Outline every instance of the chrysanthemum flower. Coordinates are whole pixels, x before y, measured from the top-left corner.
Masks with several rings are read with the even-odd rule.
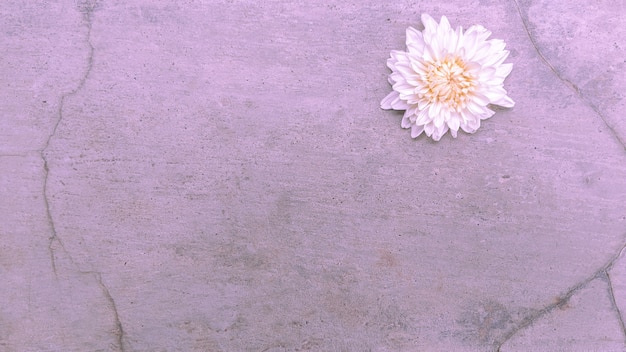
[[[387,65],[392,71],[388,79],[394,90],[381,101],[381,109],[406,110],[401,123],[402,128],[411,128],[411,137],[416,138],[423,132],[437,142],[449,130],[455,139],[459,128],[468,133],[474,133],[480,126],[480,121],[490,117],[495,113],[487,106],[491,104],[506,107],[514,107],[514,102],[503,87],[503,82],[512,69],[512,64],[503,64],[508,55],[504,41],[497,39],[486,40],[492,33],[479,25],[472,26],[464,32],[461,26],[453,31],[447,18],[443,16],[439,24],[427,14],[422,14],[421,19],[425,29],[421,32],[411,27],[406,30],[406,38],[407,52],[392,50]]]

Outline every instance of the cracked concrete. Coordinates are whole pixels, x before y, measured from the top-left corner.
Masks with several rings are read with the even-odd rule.
[[[116,304],[107,287],[103,282],[101,273],[93,273],[96,277],[98,283],[110,305],[110,307],[113,313],[116,327],[117,345],[116,347],[121,351],[125,351],[124,346],[124,332],[123,328],[118,312]]]
[[[530,29],[531,21],[528,14],[528,10],[524,11],[517,0],[513,0],[519,13],[526,31],[538,54],[542,60],[558,78],[571,88],[580,98],[584,102],[589,105],[598,116],[607,126],[626,151],[626,145],[624,137],[624,125],[619,122],[622,119],[618,116],[613,116],[609,119],[600,111],[600,105],[604,105],[605,95],[598,95],[599,91],[604,91],[603,87],[594,87],[590,89],[581,90],[577,84],[571,80],[574,79],[584,81],[590,79],[577,77],[575,78],[565,78],[569,70],[562,65],[557,69],[543,53],[537,40]],[[594,48],[595,50],[584,46],[592,44],[607,42],[607,38],[603,37],[594,41],[586,40],[582,43],[578,43],[579,46],[584,47],[583,53],[587,53],[591,52],[595,55],[603,55],[597,62],[600,69],[608,67],[610,71],[615,71],[615,67],[609,63],[602,61],[612,61],[619,65],[625,63],[620,55],[607,60],[606,56],[609,50]],[[624,8],[624,4],[618,1],[608,1],[599,4],[605,12],[615,11],[616,8]],[[588,21],[589,17],[585,15],[585,8],[576,6],[576,10],[579,20]],[[542,18],[536,22],[549,23],[545,17],[545,12],[538,12]],[[562,41],[563,37],[561,36],[557,38],[547,36],[542,38],[554,41]],[[536,3],[529,3],[529,7],[534,8],[541,6]],[[565,61],[558,55],[554,61],[559,62]],[[551,6],[550,2],[544,2],[544,6]],[[590,13],[598,13],[597,8]],[[595,24],[603,26],[604,22]],[[572,45],[562,45],[560,47],[567,47]],[[617,46],[617,41],[612,44]],[[612,78],[607,81],[612,82]]]
[[[612,307],[614,310],[619,321],[621,329],[626,341],[626,324],[625,326],[623,315],[619,306],[616,299],[615,292],[609,273],[606,271],[603,273],[607,283],[607,288]]]
[[[605,282],[600,278],[596,278],[572,293],[567,302],[550,311],[542,320],[534,322],[529,328],[519,332],[503,345],[500,351],[547,350],[561,351],[574,350],[588,350],[619,351],[624,349],[624,340],[614,338],[624,333],[619,328],[616,316],[611,314],[609,298],[607,294]],[[568,345],[554,346],[552,341],[567,341]]]
[[[498,343],[497,351],[508,350],[502,347],[508,344],[510,340],[515,339],[516,335],[519,335],[521,331],[529,327],[534,328],[538,321],[551,313],[557,308],[562,310],[569,307],[570,299],[580,291],[585,289],[593,282],[599,279],[605,282],[609,300],[619,324],[624,342],[626,342],[626,330],[621,311],[615,297],[615,292],[610,277],[609,272],[614,266],[617,261],[620,260],[623,252],[626,247],[625,244],[619,251],[609,262],[590,277],[576,284],[570,289],[562,295],[556,298],[553,302],[523,318],[517,326],[516,326],[505,335],[502,341]],[[522,345],[526,348],[530,346],[526,344]],[[614,345],[611,349],[616,349]]]
[[[51,265],[56,275],[56,267],[54,249],[54,245],[58,244],[65,252],[65,248],[61,239],[57,233],[55,224],[51,213],[48,192],[48,180],[50,171],[46,154],[51,142],[54,137],[59,126],[63,120],[63,111],[65,100],[74,95],[83,87],[91,71],[93,63],[94,48],[91,42],[92,17],[95,6],[92,2],[86,1],[81,3],[79,8],[87,28],[85,42],[88,50],[86,67],[76,86],[68,92],[61,95],[58,106],[57,118],[48,137],[45,142],[44,146],[40,150],[41,157],[44,163],[44,180],[43,191],[47,217],[51,230],[52,234],[49,239],[48,248],[50,253]]]
[[[0,92],[0,278],[0,350],[15,351],[195,351],[416,351],[626,350],[623,314],[626,308],[626,266],[622,253],[626,239],[626,173],[623,57],[626,35],[614,19],[626,14],[625,5],[613,0],[585,5],[543,0],[421,2],[329,1],[312,4],[300,1],[112,1],[24,3],[4,0],[0,5],[3,54],[0,69],[6,80]],[[517,106],[497,112],[475,135],[446,136],[438,143],[410,139],[397,114],[381,111],[378,105],[389,89],[385,62],[390,50],[403,48],[405,27],[418,25],[421,12],[447,16],[454,26],[481,23],[506,42],[514,68],[505,85]]]
[[[564,77],[562,73],[557,70],[550,62],[543,53],[533,35],[529,29],[529,20],[527,15],[525,15],[517,0],[513,0],[521,18],[524,28],[528,35],[530,40],[542,61],[546,64],[558,79],[562,81],[576,93],[580,99],[590,106],[600,119],[606,124],[609,129],[615,136],[619,142],[624,148],[626,151],[626,145],[622,135],[621,131],[617,131],[615,125],[606,119],[606,118],[598,109],[596,104],[591,103],[585,99],[581,90],[577,85],[570,80]]]
[[[59,90],[68,89],[53,103],[54,97],[48,97],[40,102],[27,102],[16,112],[21,113],[29,111],[28,106],[38,103],[49,104],[56,107],[56,115],[52,120],[52,128],[39,149],[33,149],[34,145],[27,145],[35,136],[21,136],[24,143],[20,153],[3,154],[6,159],[4,170],[10,170],[8,179],[3,183],[4,213],[9,215],[2,233],[10,235],[3,238],[3,255],[10,261],[22,262],[22,266],[8,266],[1,272],[9,285],[4,292],[8,297],[26,288],[10,278],[28,279],[28,307],[14,306],[3,306],[3,334],[0,338],[2,347],[8,350],[78,350],[91,349],[101,345],[101,350],[110,350],[104,334],[109,324],[103,316],[111,308],[117,328],[119,350],[123,350],[123,331],[112,297],[102,282],[100,274],[95,275],[81,271],[64,247],[63,243],[57,232],[51,208],[51,195],[48,188],[50,171],[47,150],[63,118],[64,102],[82,88],[89,74],[94,50],[89,40],[91,29],[91,7],[84,7],[83,16],[84,21],[72,16],[72,12],[64,13],[65,7],[59,4],[45,12],[33,16],[41,25],[48,26],[45,17],[58,15],[61,19],[62,29],[67,30],[69,39],[79,32],[82,26],[86,26],[87,66],[75,87],[69,87],[71,82],[49,82],[59,83]],[[41,236],[46,232],[52,277],[39,261],[25,263],[32,245],[45,249],[32,241],[38,238],[43,243]],[[5,116],[9,118],[5,127],[3,150],[13,150],[21,146],[11,144],[11,133],[22,117],[35,119],[42,117],[13,115],[14,107],[9,103],[5,105]],[[18,180],[28,175],[44,180],[40,186],[33,184],[24,188],[30,191],[41,190],[41,194],[32,197],[35,201],[21,210],[11,202],[11,198],[27,201]],[[9,47],[14,50],[4,63],[22,59],[18,53],[42,48],[29,48],[21,38],[11,38],[18,36],[9,19],[4,30],[13,41]],[[20,231],[11,215],[16,216],[15,221],[28,221],[30,228]],[[28,207],[42,208],[44,217],[35,221],[37,211]],[[102,290],[85,290],[77,286],[93,287],[96,282]],[[42,325],[46,326],[40,335],[32,331]],[[75,52],[59,52],[58,56],[76,55]],[[67,261],[62,270],[58,268],[57,261]],[[109,308],[101,302],[103,298],[112,304]],[[39,154],[40,164],[34,160],[35,153]],[[34,98],[49,95],[36,92]],[[41,170],[33,172],[32,167],[37,164]],[[11,71],[3,70],[7,77],[11,75]],[[21,173],[23,165],[31,166]],[[46,72],[42,76],[37,79],[45,80]],[[13,197],[7,193],[18,191]],[[46,332],[51,329],[53,334],[49,336]],[[22,83],[22,79],[16,79],[17,84]],[[43,85],[36,82],[37,89]],[[8,16],[9,12],[3,11],[3,15]],[[33,258],[42,258],[39,253]],[[45,109],[49,113],[55,109]],[[11,305],[16,301],[6,301]],[[101,341],[94,341],[97,336]]]

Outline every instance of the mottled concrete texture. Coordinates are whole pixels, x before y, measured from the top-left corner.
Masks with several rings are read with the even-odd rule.
[[[625,351],[624,313],[626,308],[626,198],[626,55],[626,4],[622,0],[338,1],[169,0],[33,1],[2,0],[0,10],[0,351]],[[438,144],[424,137],[414,140],[400,126],[401,113],[379,110],[379,102],[389,91],[385,62],[391,49],[403,49],[405,27],[418,26],[421,12],[448,17],[454,26],[481,23],[507,42],[514,68],[505,85],[517,106],[501,110],[474,135],[445,136]]]

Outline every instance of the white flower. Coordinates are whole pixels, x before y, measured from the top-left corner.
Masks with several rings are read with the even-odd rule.
[[[492,33],[479,25],[472,26],[464,32],[462,28],[452,29],[447,18],[443,16],[439,24],[426,13],[420,17],[425,28],[423,33],[409,26],[406,32],[407,52],[393,50],[386,64],[392,71],[388,79],[394,90],[381,101],[381,109],[406,110],[401,123],[402,128],[411,128],[411,137],[416,138],[423,132],[437,142],[449,129],[455,139],[459,128],[468,133],[474,133],[480,126],[480,121],[490,117],[495,113],[487,106],[491,104],[506,107],[514,107],[514,102],[503,87],[503,81],[512,69],[512,64],[503,64],[508,55],[504,41],[497,39],[486,40]]]

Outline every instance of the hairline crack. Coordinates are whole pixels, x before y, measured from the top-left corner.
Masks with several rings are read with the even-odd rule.
[[[89,1],[85,1],[79,9],[87,26],[86,41],[88,49],[87,64],[83,75],[76,86],[71,90],[61,95],[57,112],[57,119],[43,146],[39,151],[40,156],[43,162],[44,173],[43,190],[43,196],[47,220],[49,224],[51,233],[48,244],[48,249],[50,256],[51,266],[55,276],[58,275],[56,263],[54,244],[57,243],[61,249],[68,257],[71,263],[75,265],[79,274],[89,274],[93,275],[102,291],[112,310],[116,328],[116,341],[120,351],[124,352],[124,330],[119,315],[116,304],[109,290],[103,281],[101,273],[96,271],[82,271],[74,261],[72,257],[66,249],[61,238],[58,235],[50,206],[50,202],[48,189],[49,179],[49,162],[46,153],[52,140],[56,134],[57,130],[63,119],[63,111],[66,99],[78,93],[84,86],[93,68],[94,51],[94,47],[91,41],[92,23],[92,18],[93,12],[97,6],[95,2]]]
[[[519,4],[518,0],[512,0],[518,13],[524,29],[532,45],[540,59],[560,81],[575,93],[578,99],[591,109],[610,131],[613,136],[622,147],[623,150],[626,151],[626,141],[623,140],[612,125],[607,120],[595,105],[585,99],[579,87],[570,80],[566,78],[552,65],[539,48],[537,41],[531,33],[529,28],[528,21],[525,17]]]
[[[572,296],[585,287],[591,282],[597,279],[602,279],[607,282],[612,307],[615,308],[619,316],[619,320],[625,340],[626,338],[626,330],[621,313],[617,307],[613,294],[612,285],[610,279],[609,272],[614,265],[622,256],[622,254],[626,248],[626,244],[623,244],[617,252],[608,262],[590,276],[584,279],[572,287],[563,294],[559,296],[555,302],[545,306],[536,312],[524,318],[499,341],[494,344],[496,346],[495,351],[500,352],[503,345],[519,332],[524,329],[530,326],[536,321],[551,312],[555,309],[562,306],[567,303]]]

